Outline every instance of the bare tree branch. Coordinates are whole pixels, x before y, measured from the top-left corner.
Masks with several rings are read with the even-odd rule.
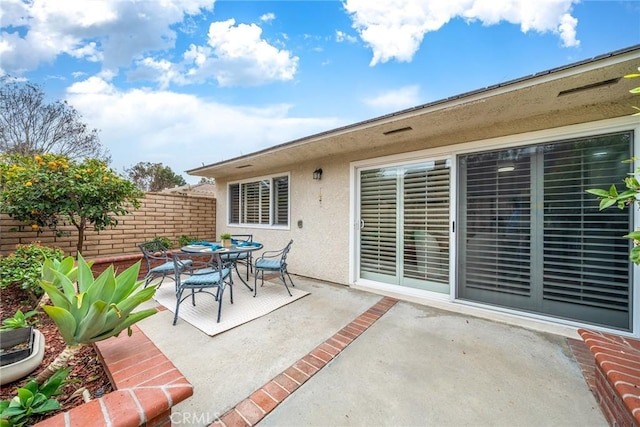
[[[81,121],[82,117],[76,110],[65,101],[58,101],[47,104],[45,100],[45,94],[39,86],[29,83],[19,83],[6,76],[0,79],[0,148],[0,153],[30,155],[50,153],[60,154],[73,159],[92,158],[103,160],[108,163],[110,159],[108,152],[101,146],[97,129],[88,129],[87,125]]]

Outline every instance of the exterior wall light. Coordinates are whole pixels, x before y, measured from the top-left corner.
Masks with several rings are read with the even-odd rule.
[[[313,175],[313,179],[316,180],[321,180],[322,175],[323,171],[321,168],[317,168],[319,169],[314,170]]]

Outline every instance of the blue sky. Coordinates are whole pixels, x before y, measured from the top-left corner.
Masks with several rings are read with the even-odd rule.
[[[165,164],[194,184],[200,178],[184,175],[183,171],[227,159],[320,132],[489,86],[640,44],[640,1],[508,0],[345,0],[341,1],[123,0],[3,0],[0,12],[0,72],[41,85],[50,100],[66,100],[81,113],[86,125],[100,130],[100,141],[112,153],[112,167],[119,172],[143,160]]]

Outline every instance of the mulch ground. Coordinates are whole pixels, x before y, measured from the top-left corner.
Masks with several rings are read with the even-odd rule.
[[[72,369],[67,379],[67,383],[62,389],[62,394],[55,398],[61,403],[61,409],[47,414],[39,418],[33,416],[27,425],[34,424],[59,412],[65,411],[84,403],[81,393],[84,387],[88,390],[92,399],[114,390],[93,346],[89,345],[82,348],[69,365]],[[65,344],[54,322],[43,312],[29,319],[37,319],[35,326],[45,336],[45,354],[41,365],[29,376],[34,376],[50,363],[65,348]],[[18,287],[11,287],[0,291],[0,319],[5,319],[13,316],[19,308],[24,313],[34,309],[35,305],[29,301],[23,290]],[[30,377],[0,386],[0,400],[11,400],[16,394],[17,388],[23,386]]]

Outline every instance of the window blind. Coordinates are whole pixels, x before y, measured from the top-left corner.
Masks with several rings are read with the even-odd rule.
[[[360,203],[362,226],[360,237],[361,241],[360,265],[361,273],[371,272],[392,275],[396,275],[396,232],[397,206],[396,202],[397,196],[397,170],[393,168],[361,171],[360,194]]]

